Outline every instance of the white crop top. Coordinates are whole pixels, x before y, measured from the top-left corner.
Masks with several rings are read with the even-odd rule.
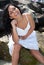
[[[29,22],[28,22],[27,26],[24,30],[18,27],[16,27],[17,34],[20,36],[22,36],[26,35],[29,29],[30,29],[30,25]],[[27,22],[28,21],[30,21],[28,19],[26,15]]]
[[[20,28],[17,27],[16,29],[17,33],[19,36],[23,36],[27,34],[27,33],[30,28],[29,21],[27,25],[27,26],[24,30]]]

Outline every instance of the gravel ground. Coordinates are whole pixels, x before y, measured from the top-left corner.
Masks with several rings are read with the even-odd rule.
[[[5,60],[0,60],[0,65],[12,65],[12,63],[11,62],[3,61]],[[44,65],[44,64],[40,64],[42,63],[38,64],[36,65]],[[20,65],[19,63],[18,65]]]
[[[0,60],[0,65],[12,65],[12,63],[11,62],[3,61],[5,60]],[[18,65],[20,65],[19,63]]]
[[[0,60],[0,65],[12,65],[12,63],[11,62],[3,61],[5,60]]]

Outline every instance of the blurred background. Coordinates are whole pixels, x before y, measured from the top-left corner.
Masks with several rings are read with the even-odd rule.
[[[37,45],[39,45],[39,49],[42,54],[44,55],[44,0],[0,0],[0,65],[11,65],[11,57],[9,53],[9,50],[7,45],[9,40],[9,31],[7,31],[6,27],[4,25],[3,18],[4,8],[6,4],[11,3],[16,4],[19,8],[20,6],[20,8],[22,12],[22,13],[26,13],[27,12],[32,15],[33,18],[35,23],[35,30],[37,34],[37,39],[39,44]],[[21,51],[19,63],[19,65],[44,65],[40,63],[33,57],[32,56],[29,52],[29,50],[22,48]]]

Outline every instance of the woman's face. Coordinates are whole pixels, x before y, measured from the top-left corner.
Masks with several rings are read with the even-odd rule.
[[[8,8],[9,15],[11,19],[18,18],[20,14],[20,13],[19,9],[12,5],[11,4]]]

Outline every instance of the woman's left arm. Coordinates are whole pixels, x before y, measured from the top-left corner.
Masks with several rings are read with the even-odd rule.
[[[30,25],[30,28],[25,36],[22,36],[21,39],[25,39],[32,33],[35,28],[35,25],[33,17],[29,14],[26,14],[27,17]]]
[[[30,26],[30,30],[29,28],[27,35],[26,33],[26,37],[27,37],[32,33],[35,28],[35,23],[33,17],[29,14],[26,15],[29,21]]]

